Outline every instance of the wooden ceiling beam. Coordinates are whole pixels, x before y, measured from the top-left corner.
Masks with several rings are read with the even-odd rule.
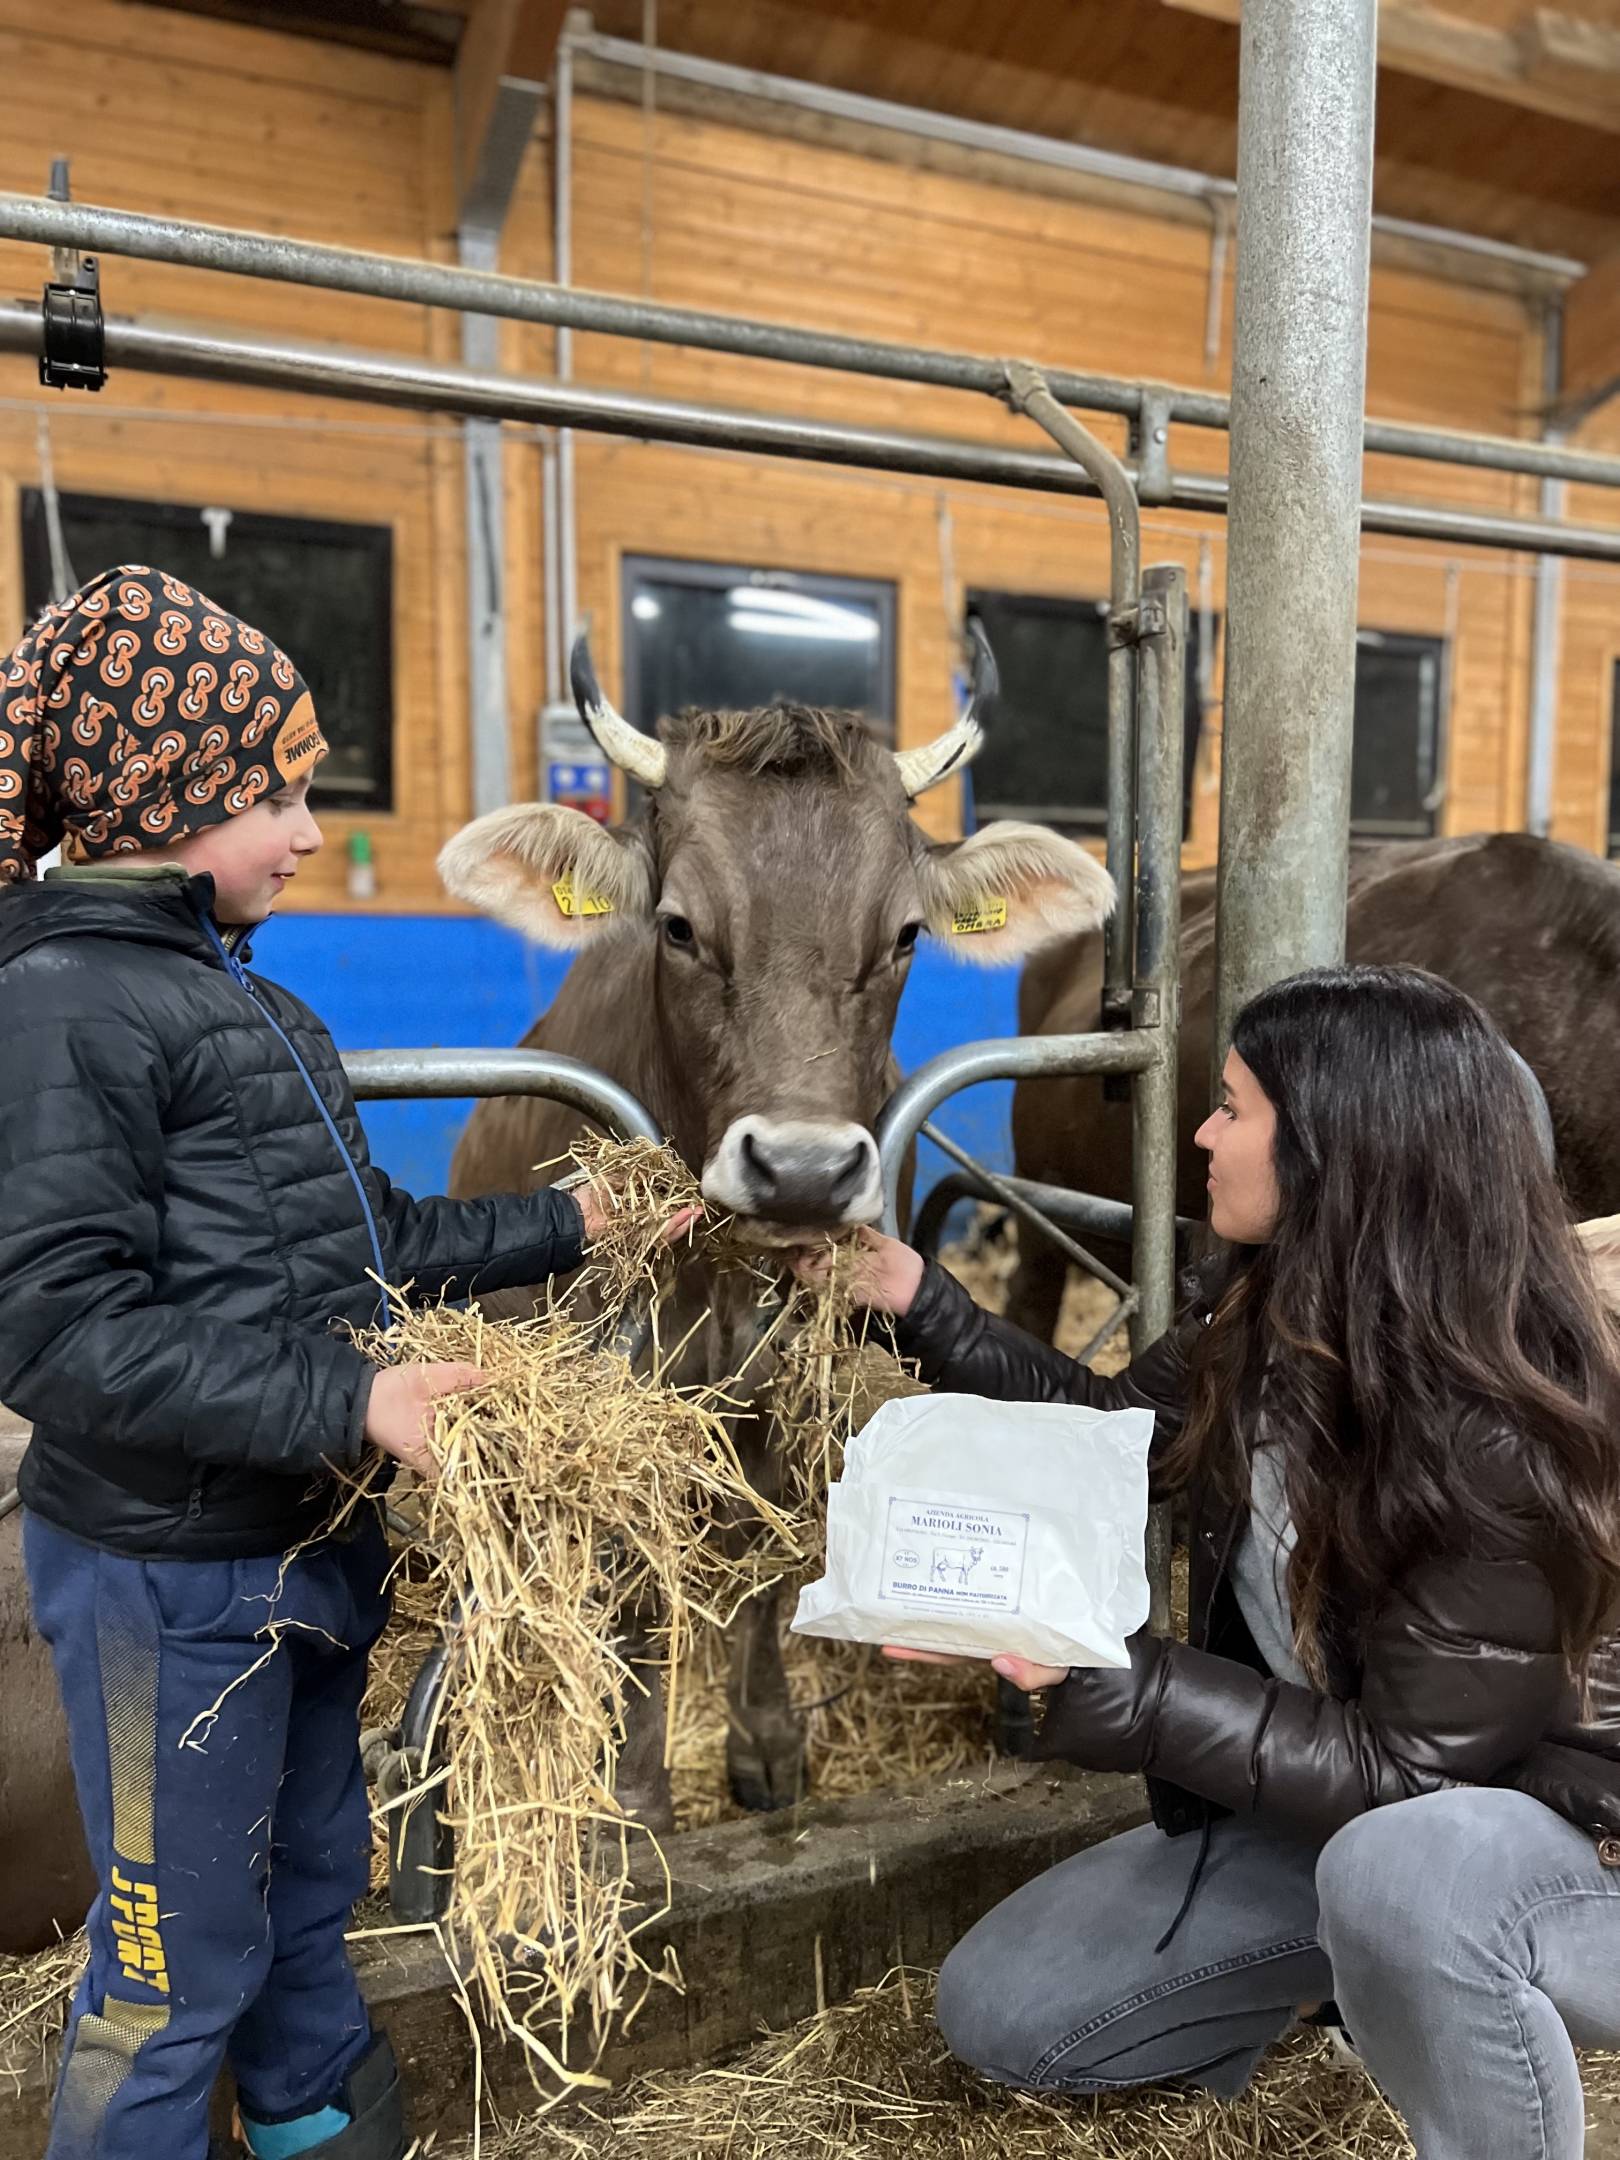
[[[1415,0],[1385,0],[1379,11],[1378,49],[1380,66],[1587,126],[1620,133],[1620,31],[1551,8],[1528,6],[1513,28],[1494,28]],[[1241,0],[1162,0],[1168,9],[1235,24],[1241,19]]]
[[[457,197],[460,224],[496,231],[502,226],[571,0],[474,0],[459,46],[455,74]]]

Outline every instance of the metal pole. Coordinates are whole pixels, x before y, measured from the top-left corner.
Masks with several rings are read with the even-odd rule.
[[[1561,565],[1555,557],[1542,555],[1536,565],[1532,629],[1526,830],[1544,838],[1551,830],[1560,669]],[[1564,312],[1561,299],[1550,299],[1543,317],[1543,401],[1548,410],[1556,407],[1562,389]],[[1542,478],[1537,509],[1544,520],[1558,520],[1564,510],[1565,486],[1559,479]],[[1545,439],[1556,442],[1559,430],[1549,425]]]
[[[511,800],[506,654],[504,453],[502,428],[496,419],[469,418],[463,423],[469,678],[468,682],[473,810],[476,816],[501,808]],[[474,370],[493,370],[499,365],[499,324],[495,318],[471,313],[461,318],[461,343],[463,363]],[[479,268],[492,268],[498,258],[499,230],[485,226],[462,226],[458,237],[461,260]]]
[[[999,358],[843,336],[426,261],[304,242],[267,234],[0,192],[0,238],[94,251],[582,330],[1003,397],[1005,366]],[[1371,420],[1364,433],[1369,452],[1620,487],[1620,458],[1566,446]],[[1140,418],[1144,385],[1098,373],[1042,366],[1049,388],[1064,405]],[[1173,423],[1223,429],[1230,425],[1229,400],[1216,392],[1165,386],[1164,416]]]
[[[342,1061],[356,1100],[425,1099],[519,1095],[541,1096],[572,1106],[621,1139],[644,1137],[659,1145],[666,1135],[642,1103],[616,1081],[580,1060],[554,1053],[519,1049],[406,1049],[345,1052]]]
[[[1244,0],[1240,67],[1239,194],[1228,558],[1228,649],[1223,740],[1217,928],[1217,1061],[1223,1057],[1237,1009],[1278,977],[1342,956],[1346,890],[1369,253],[1376,0]]]
[[[1068,460],[950,437],[919,435],[703,405],[429,363],[402,356],[270,339],[228,338],[137,321],[111,322],[105,328],[108,364],[140,371],[285,389],[413,410],[459,413],[705,447],[1093,498],[1100,491]],[[1620,563],[1620,527],[1586,527],[1370,500],[1362,505],[1362,529],[1464,545]],[[0,351],[38,356],[41,324],[36,302],[0,303]],[[1169,508],[1225,515],[1228,483],[1221,476],[1178,475],[1168,497]],[[997,364],[1004,387],[1007,363]]]
[[[1140,516],[1130,470],[1059,404],[1038,370],[1031,363],[1013,362],[1007,369],[1009,404],[1035,421],[1096,484],[1108,509],[1110,537],[1110,616],[1109,620],[1106,860],[1116,888],[1115,908],[1106,930],[1103,1011],[1107,1025],[1122,1026],[1130,1022],[1130,974],[1135,933],[1136,711],[1135,613],[1140,595]]]
[[[899,1185],[907,1154],[923,1124],[942,1101],[962,1089],[984,1080],[1066,1076],[1077,1073],[1138,1073],[1144,1071],[1158,1055],[1157,1033],[1129,1030],[1119,1032],[989,1039],[949,1050],[928,1061],[901,1083],[880,1113],[875,1129],[884,1186],[884,1228],[894,1235],[902,1234],[897,1217]]]
[[[1146,572],[1140,614],[1138,741],[1138,907],[1132,1019],[1136,1026],[1154,1030],[1160,1054],[1132,1086],[1132,1275],[1137,1299],[1130,1338],[1138,1353],[1167,1332],[1175,1307],[1178,1053],[1180,1010],[1180,858],[1183,816],[1183,710],[1186,692],[1187,585],[1183,568],[1159,565]],[[1172,1535],[1169,1509],[1160,1505],[1149,1516],[1147,1562],[1152,1599],[1150,1624],[1156,1632],[1169,1633]]]
[[[554,79],[554,266],[557,286],[565,291],[572,283],[573,47],[568,37],[558,41]],[[553,537],[557,549],[562,655],[571,651],[578,627],[577,531],[575,447],[572,432],[564,428],[557,436],[556,531]],[[559,316],[556,337],[556,370],[559,381],[569,383],[573,373],[573,328]]]

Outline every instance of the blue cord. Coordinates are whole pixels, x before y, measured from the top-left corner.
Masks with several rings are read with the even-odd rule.
[[[255,1007],[286,1048],[338,1150],[358,1198],[371,1247],[381,1299],[384,1326],[391,1326],[395,1318],[386,1282],[386,1271],[376,1222],[362,1177],[312,1076],[286,1032],[257,992],[245,969],[224,942],[211,916],[201,915],[202,925],[227,971],[250,998]]]

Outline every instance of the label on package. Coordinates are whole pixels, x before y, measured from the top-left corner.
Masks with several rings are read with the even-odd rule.
[[[920,1609],[1019,1613],[1030,1519],[1028,1513],[890,1496],[885,1530],[881,1600]]]

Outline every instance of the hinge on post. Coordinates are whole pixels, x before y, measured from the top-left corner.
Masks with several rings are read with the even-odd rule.
[[[1142,505],[1166,505],[1173,497],[1173,482],[1169,460],[1170,398],[1167,388],[1149,385],[1141,391],[1139,409],[1130,426],[1129,450],[1136,463],[1136,495]]]

